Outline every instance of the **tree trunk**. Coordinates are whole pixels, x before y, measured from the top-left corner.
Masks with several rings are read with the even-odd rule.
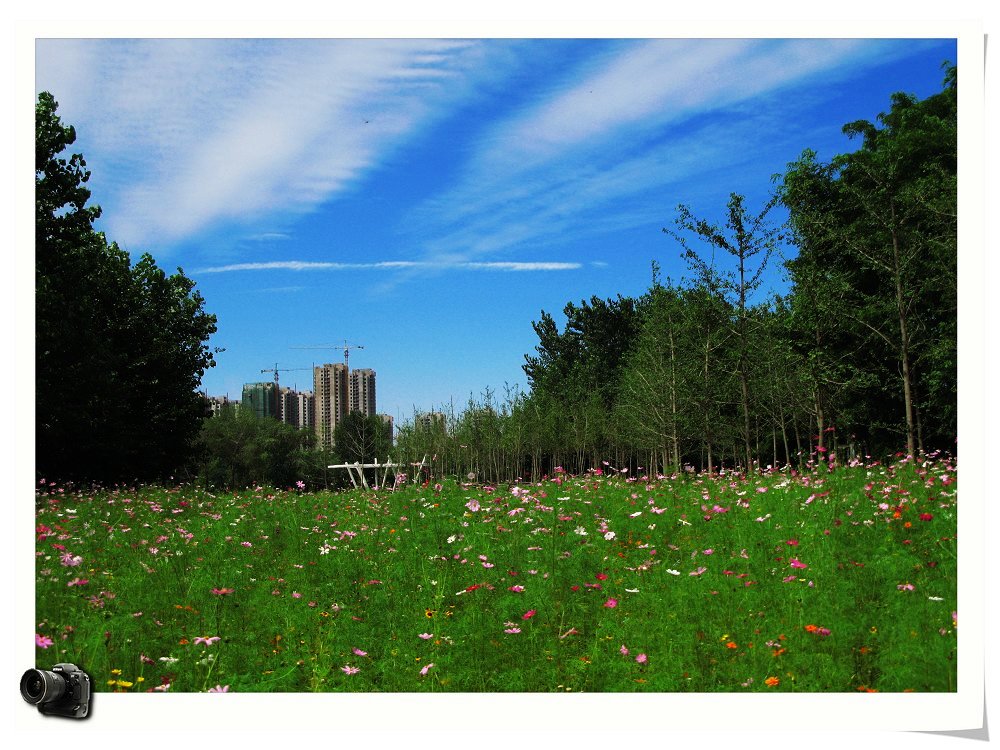
[[[907,455],[916,456],[915,431],[912,389],[909,354],[909,335],[906,308],[903,290],[900,255],[899,238],[896,226],[896,215],[894,203],[891,207],[892,225],[892,238],[894,269],[894,277],[900,333],[900,350],[904,395],[904,403],[907,437]]]

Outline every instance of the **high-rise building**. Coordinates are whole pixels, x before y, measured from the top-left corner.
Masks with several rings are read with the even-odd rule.
[[[390,446],[393,445],[394,437],[394,420],[392,415],[386,414],[377,415],[381,418],[384,428],[387,441]]]
[[[315,399],[313,393],[308,392],[293,392],[297,401],[297,426],[301,429],[310,429],[314,428]]]
[[[349,373],[350,399],[349,407],[350,411],[357,411],[367,416],[372,416],[376,414],[376,397],[375,384],[376,374],[374,370],[364,368],[354,370]]]
[[[322,448],[332,448],[335,429],[347,414],[349,402],[348,385],[348,370],[346,365],[339,363],[335,364],[325,364],[314,368],[314,427],[317,437],[318,446]]]
[[[446,430],[446,421],[445,414],[441,412],[427,412],[417,415],[415,426],[425,430]]]
[[[274,382],[265,382],[261,383],[248,383],[243,386],[242,401],[243,406],[249,409],[259,418],[270,417],[279,419],[279,407],[278,390]]]
[[[296,392],[289,388],[285,387],[280,387],[278,397],[278,405],[277,416],[282,423],[298,426],[299,419],[298,412],[299,403]]]

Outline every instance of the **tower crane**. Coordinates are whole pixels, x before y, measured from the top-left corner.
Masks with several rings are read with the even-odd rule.
[[[259,372],[264,373],[272,372],[274,377],[274,381],[276,389],[279,387],[279,372],[310,370],[313,368],[278,368],[278,363],[275,363],[275,368],[264,368]]]
[[[364,349],[364,345],[349,345],[347,341],[345,340],[342,346],[338,344],[315,345],[290,347],[296,349],[343,349],[344,355],[344,361],[345,367],[348,366],[349,355],[350,349]]]

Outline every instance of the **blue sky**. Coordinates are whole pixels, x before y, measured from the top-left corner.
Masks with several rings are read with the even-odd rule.
[[[164,269],[184,268],[219,319],[212,345],[226,348],[202,382],[209,394],[239,397],[243,383],[269,379],[263,367],[308,368],[314,363],[342,361],[343,352],[291,348],[348,341],[365,347],[351,353],[351,366],[377,370],[378,409],[404,420],[412,414],[508,384],[527,387],[521,365],[536,343],[530,322],[590,296],[640,295],[648,286],[652,259],[674,280],[687,274],[677,245],[662,232],[683,202],[701,216],[721,220],[729,192],[743,192],[751,209],[765,203],[772,189],[771,176],[809,147],[825,158],[857,147],[839,131],[845,122],[876,117],[896,90],[926,96],[941,90],[943,60],[956,61],[956,41],[927,39],[687,39],[665,40],[555,39],[147,40],[53,39],[36,43],[36,89],[52,91],[92,171],[92,200],[105,210],[98,227],[134,255],[149,251]],[[282,372],[281,384],[312,388],[309,371]],[[776,266],[766,283],[779,290],[783,282]]]

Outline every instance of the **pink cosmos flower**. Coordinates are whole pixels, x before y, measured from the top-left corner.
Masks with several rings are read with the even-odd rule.
[[[622,655],[626,656],[629,654],[629,650],[623,643],[619,650]]]
[[[215,595],[220,596],[228,595],[234,593],[235,589],[229,588],[212,588],[211,593]]]
[[[532,618],[536,613],[536,610],[530,610],[528,611],[522,615],[522,619],[525,620]]]
[[[433,637],[433,634],[429,633],[422,633],[418,635],[418,637],[425,640],[428,640]]]
[[[796,558],[791,558],[789,563],[792,568],[803,569],[807,568],[807,565]]]
[[[786,541],[786,544],[790,546],[797,546],[799,543],[797,539],[791,539]]]
[[[202,644],[209,646],[213,645],[213,644],[218,641],[222,639],[218,636],[206,637],[202,637],[198,636],[200,637],[195,637],[194,642],[195,645]]]
[[[355,655],[359,656],[364,657],[368,655],[367,652],[355,647],[356,648],[352,648],[352,651]]]
[[[521,632],[521,629],[518,627],[509,627],[511,628],[506,628],[504,631],[505,634],[517,634]]]
[[[82,557],[77,555],[75,556],[68,552],[64,552],[60,557],[61,564],[68,567],[74,567],[80,565],[84,561]]]
[[[644,665],[647,661],[647,655],[644,653],[639,653],[635,658],[636,662]]]
[[[618,604],[617,600],[613,598],[609,598],[604,604],[603,606],[607,608],[615,608]]]
[[[433,663],[429,663],[423,667],[420,671],[420,675],[426,675],[428,672],[434,665]]]
[[[509,587],[509,590],[514,592],[516,593],[520,593],[524,591],[525,589],[523,586],[519,585],[516,585]]]
[[[217,684],[215,687],[209,689],[207,692],[212,693],[227,693],[230,689],[230,685],[222,686]]]
[[[689,576],[700,576],[708,570],[704,567],[698,567],[696,570],[689,573]]]
[[[36,646],[45,649],[54,644],[53,642],[49,637],[41,635],[36,633]]]
[[[68,588],[69,587],[86,585],[90,581],[87,579],[82,579],[78,577],[67,583]]]
[[[352,675],[357,673],[361,670],[358,668],[350,665],[346,665],[340,669],[347,675]]]

